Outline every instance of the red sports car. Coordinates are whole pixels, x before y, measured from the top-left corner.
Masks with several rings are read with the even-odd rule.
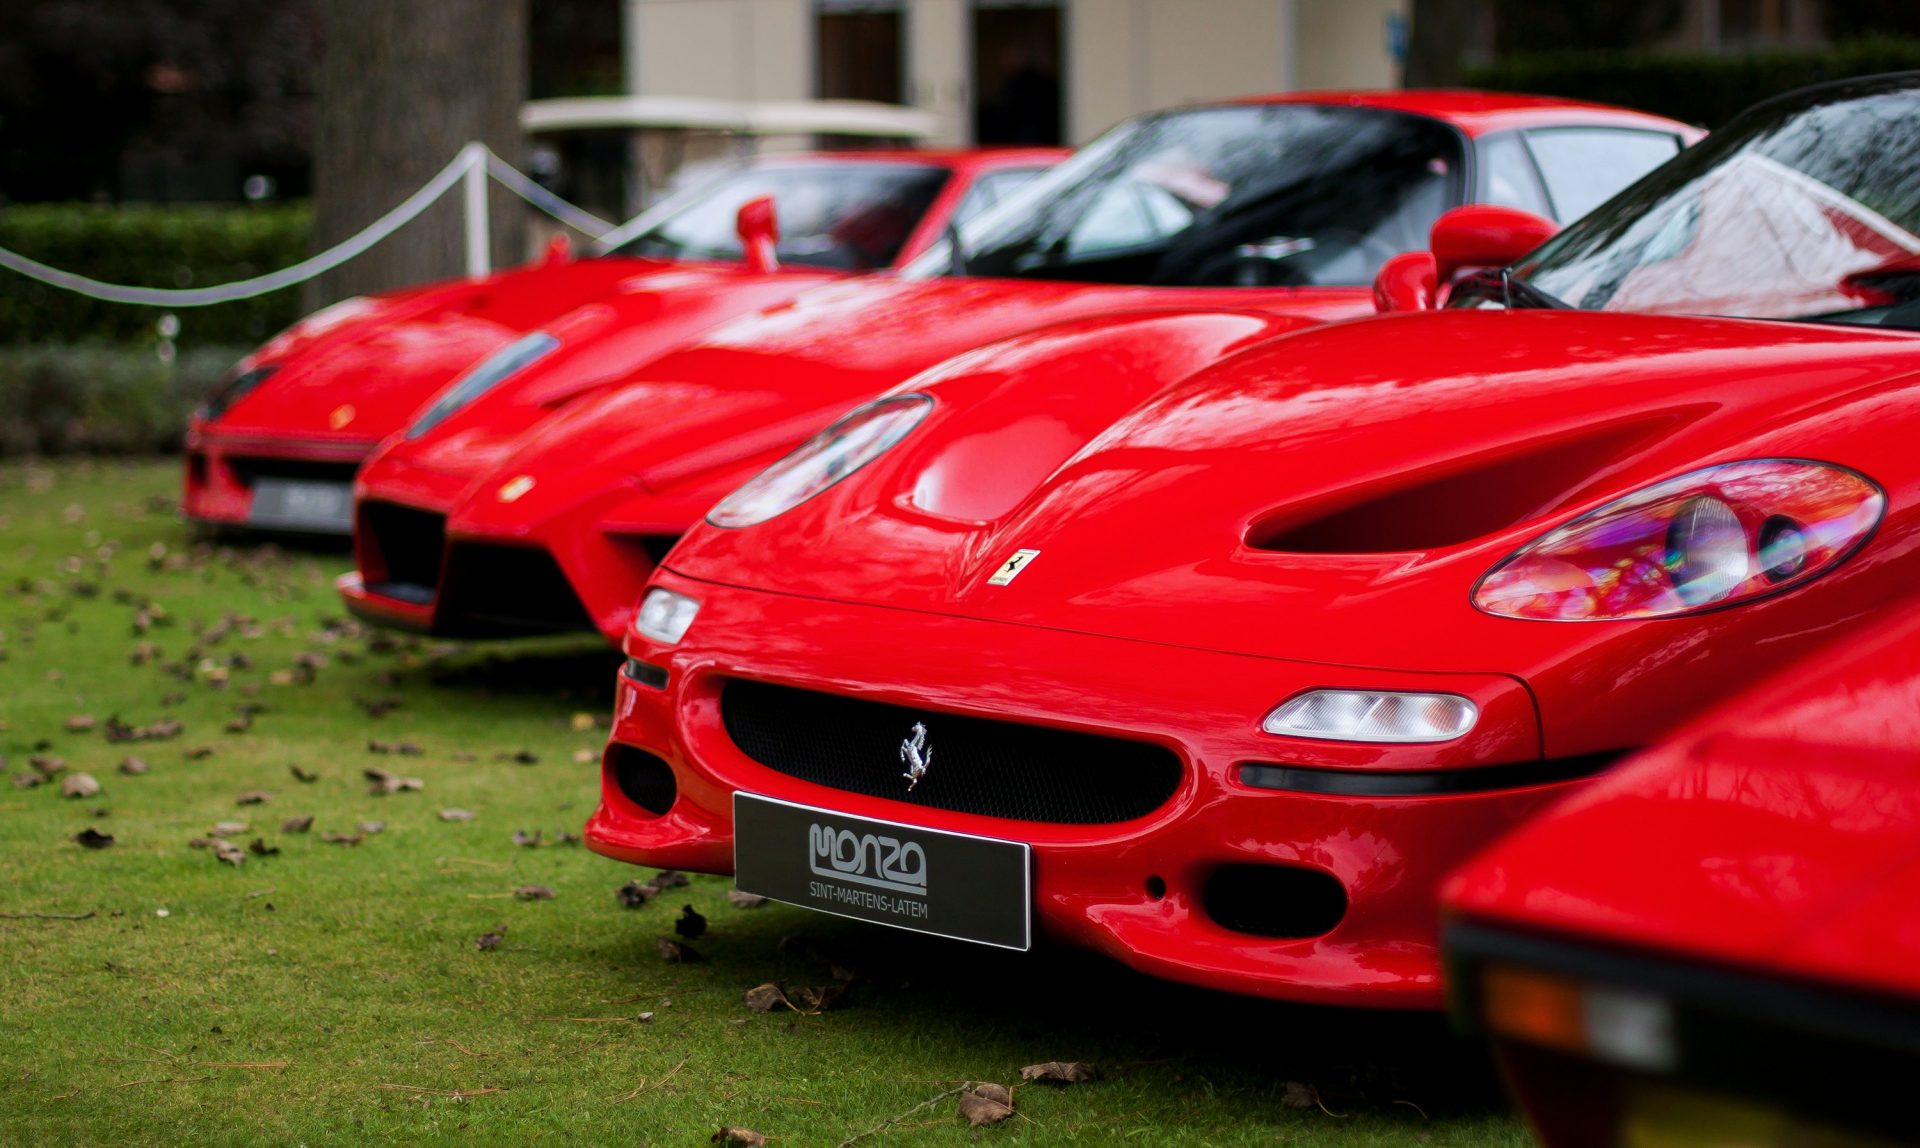
[[[1145,971],[1227,990],[1320,1002],[1431,1008],[1442,1000],[1434,896],[1440,877],[1473,850],[1688,715],[1909,589],[1920,572],[1920,274],[1906,255],[1920,211],[1920,77],[1825,88],[1761,107],[1598,208],[1515,266],[1463,279],[1448,309],[1341,323],[1262,340],[1267,321],[1242,313],[1139,313],[1057,326],[961,357],[847,416],[719,503],[657,571],[631,630],[591,847],[625,861],[729,873],[749,890],[823,910],[986,943],[1027,946],[1037,931],[1103,951]],[[1695,259],[1696,243],[1726,228],[1746,235],[1737,256],[1771,272],[1745,279]],[[1483,263],[1454,215],[1435,227],[1442,268]],[[1736,198],[1714,194],[1725,168],[1754,162],[1774,177]],[[1824,206],[1790,231],[1746,225],[1810,198]],[[1718,316],[1692,315],[1679,283],[1709,283]],[[1781,252],[1817,239],[1826,258],[1801,265]],[[1660,314],[1633,312],[1657,284]]]
[[[351,479],[378,441],[409,424],[429,400],[458,377],[466,390],[483,389],[544,354],[552,340],[539,329],[586,306],[596,327],[621,326],[628,362],[656,354],[729,317],[766,306],[844,274],[893,266],[920,254],[952,225],[980,213],[1068,153],[1053,148],[948,152],[859,152],[767,158],[673,198],[606,237],[599,257],[570,262],[562,256],[481,279],[439,283],[337,304],[300,322],[242,360],[193,416],[188,433],[183,510],[190,520],[217,527],[346,534],[351,528]],[[781,237],[775,251],[784,272],[773,277],[744,268],[734,219],[743,203],[765,196],[775,200]]]
[[[1291,327],[1372,312],[1369,283],[1384,259],[1425,243],[1429,226],[1447,208],[1477,199],[1509,200],[1569,218],[1670,156],[1696,134],[1674,122],[1616,109],[1529,97],[1464,93],[1320,93],[1191,108],[1142,117],[1109,132],[968,233],[960,260],[941,243],[902,275],[820,287],[639,367],[636,355],[610,355],[592,325],[550,331],[564,348],[440,423],[387,442],[359,478],[358,572],[341,583],[349,607],[368,620],[461,637],[595,627],[617,643],[655,561],[714,501],[840,412],[955,354],[1015,333],[1099,313],[1233,309],[1197,343],[1183,334],[1153,351],[1184,362]],[[1066,421],[1030,427],[1033,449],[1044,452]],[[1092,408],[1108,384],[1097,376],[1086,381]]]
[[[1874,619],[1874,634],[1807,662],[1648,754],[1477,859],[1448,883],[1450,985],[1462,1019],[1493,1037],[1503,1066],[1544,1141],[1555,1148],[1624,1145],[1854,1145],[1913,1142],[1918,1127],[1910,1092],[1920,1051],[1920,610]]]

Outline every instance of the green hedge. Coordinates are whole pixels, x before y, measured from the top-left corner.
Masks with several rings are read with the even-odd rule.
[[[172,288],[213,285],[254,276],[295,264],[306,256],[311,218],[306,206],[177,207],[35,204],[0,207],[0,246],[48,265],[115,284]],[[101,302],[0,269],[0,344],[107,342],[151,345],[157,321],[167,312],[178,316],[182,346],[254,345],[296,320],[301,312],[298,286],[251,300],[168,312],[159,308]]]
[[[156,348],[92,344],[0,348],[0,407],[8,416],[0,422],[0,455],[77,453],[146,453],[178,450],[190,410],[244,352],[246,348],[209,346],[181,351],[171,365],[160,360]]]
[[[1920,40],[1885,38],[1847,43],[1816,51],[1775,51],[1722,55],[1659,54],[1648,52],[1561,52],[1510,55],[1488,65],[1468,70],[1468,86],[1579,98],[1634,107],[1712,128],[1720,127],[1743,109],[1766,98],[1812,84],[1849,77],[1920,69]]]

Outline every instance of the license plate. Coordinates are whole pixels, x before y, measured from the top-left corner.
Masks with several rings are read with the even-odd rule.
[[[743,891],[840,916],[1003,948],[1025,950],[1031,946],[1031,849],[1028,844],[867,819],[738,792],[734,797],[736,885]]]
[[[352,524],[351,484],[340,482],[299,481],[276,479],[259,479],[254,486],[254,496],[249,518],[249,525],[265,528],[351,533]]]

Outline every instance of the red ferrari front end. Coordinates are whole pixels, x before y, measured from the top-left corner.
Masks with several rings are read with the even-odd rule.
[[[1857,1145],[1912,1142],[1916,1126],[1908,1096],[1920,1056],[1920,721],[1920,613],[1910,607],[1877,625],[1871,638],[1839,644],[1710,717],[1475,860],[1446,889],[1447,943],[1454,1001],[1461,1021],[1493,1039],[1511,1083],[1543,1139],[1554,1148],[1623,1145]]]

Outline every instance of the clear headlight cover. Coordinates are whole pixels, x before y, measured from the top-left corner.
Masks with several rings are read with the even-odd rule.
[[[405,436],[408,440],[416,439],[505,380],[558,348],[560,340],[543,331],[534,331],[503,347],[471,369],[460,379],[441,393],[407,430]]]
[[[757,525],[790,510],[859,470],[898,443],[932,410],[933,400],[924,394],[906,394],[881,399],[850,412],[729,495],[710,511],[706,521],[719,528],[736,528]]]
[[[1885,511],[1885,493],[1867,477],[1833,464],[1791,459],[1759,459],[1721,464],[1681,475],[1614,501],[1547,534],[1513,554],[1484,575],[1472,593],[1473,604],[1489,614],[1527,620],[1592,621],[1667,617],[1742,603],[1798,586],[1838,566],[1868,541]]]
[[[1274,709],[1261,724],[1264,732],[1282,736],[1373,743],[1423,743],[1453,740],[1469,732],[1478,720],[1478,707],[1466,697],[1443,693],[1318,689],[1295,696]]]
[[[653,588],[644,596],[635,626],[640,634],[649,639],[667,645],[676,644],[683,639],[698,613],[701,603],[696,599],[661,588]]]

